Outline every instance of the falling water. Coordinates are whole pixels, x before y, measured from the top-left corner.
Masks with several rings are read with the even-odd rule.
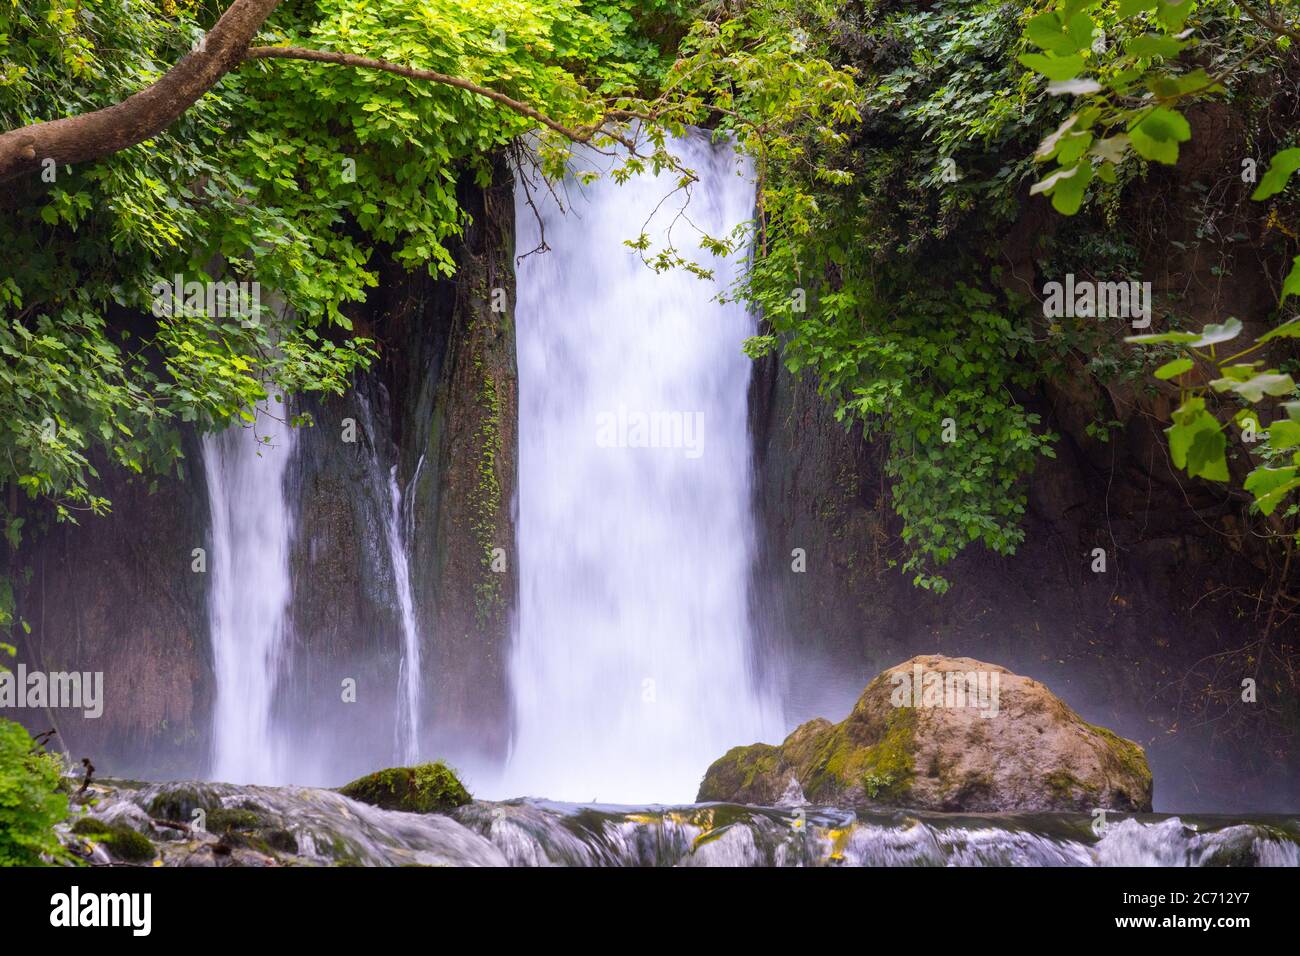
[[[619,186],[607,177],[584,187],[571,177],[560,191],[568,213],[546,189],[532,189],[536,216],[523,188],[516,188],[520,252],[539,246],[541,216],[550,253],[525,257],[519,267],[517,312],[520,398],[519,519],[520,602],[511,670],[517,730],[503,785],[505,791],[584,801],[692,800],[707,765],[732,746],[781,733],[772,710],[750,677],[746,588],[753,548],[746,401],[750,369],[741,347],[755,324],[742,307],[713,300],[734,279],[736,264],[699,254],[716,279],[707,282],[681,270],[657,275],[626,245],[665,198],[646,230],[661,243],[687,198],[672,192],[676,177],[646,175]],[[751,215],[755,194],[749,167],[731,151],[695,134],[673,148],[700,177],[672,237],[684,250],[695,245],[688,220],[710,235],[724,235]]]
[[[273,733],[272,716],[291,591],[288,554],[293,519],[285,485],[285,472],[293,452],[293,431],[284,424],[284,407],[276,403],[250,427],[235,427],[203,438],[203,456],[212,520],[209,614],[216,686],[211,774],[218,779],[242,783],[273,783],[285,780],[282,752]]]
[[[415,764],[419,758],[419,712],[421,688],[420,673],[421,652],[407,554],[407,534],[403,530],[409,525],[403,522],[403,500],[397,479],[397,466],[393,465],[389,474],[388,487],[390,504],[386,532],[394,575],[398,607],[401,615],[403,648],[399,679],[400,695],[397,729],[397,749],[404,764]]]

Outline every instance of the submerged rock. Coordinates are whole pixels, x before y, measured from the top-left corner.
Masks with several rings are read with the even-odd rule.
[[[981,812],[1102,809],[1150,812],[1153,780],[1142,747],[1106,729],[1089,724],[1040,683],[997,666],[966,658],[920,656],[883,672],[868,685],[848,717],[837,725],[819,717],[800,726],[779,746],[759,744],[734,748],[707,769],[697,800],[769,805],[778,802],[794,780],[813,804],[854,807],[899,806],[928,810]]]
[[[385,769],[355,780],[340,789],[340,793],[352,799],[384,809],[420,813],[448,812],[471,802],[471,796],[451,769],[440,761],[416,766]]]

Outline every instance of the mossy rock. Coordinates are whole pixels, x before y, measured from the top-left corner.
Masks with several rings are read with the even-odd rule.
[[[278,853],[296,855],[299,851],[299,844],[297,838],[291,831],[280,828],[272,828],[259,831],[259,834],[269,848]]]
[[[1038,682],[977,660],[930,655],[912,659],[879,675],[868,685],[849,716],[837,725],[819,717],[800,726],[779,746],[760,744],[734,748],[708,768],[698,794],[698,800],[772,805],[780,800],[794,780],[810,803],[866,809],[896,807],[955,812],[978,812],[1105,809],[1142,812],[1151,810],[1152,778],[1142,747],[1105,729],[1088,723]]]
[[[373,773],[352,782],[340,789],[341,794],[352,799],[384,809],[418,813],[448,812],[471,802],[471,796],[451,769],[440,761],[411,767],[390,768]]]
[[[147,808],[147,814],[156,819],[184,822],[189,822],[193,817],[194,809],[202,809],[209,814],[222,810],[219,798],[201,787],[184,784],[170,787],[153,798]]]
[[[222,807],[208,812],[206,822],[206,828],[210,833],[219,834],[238,831],[251,831],[262,825],[262,818],[255,812],[245,808],[226,808]]]
[[[87,836],[97,836],[112,832],[112,827],[104,821],[94,817],[83,816],[76,818],[71,827],[71,832],[78,835]]]
[[[83,816],[75,820],[70,828],[73,833],[85,837],[102,846],[116,859],[126,862],[145,862],[153,859],[158,854],[152,842],[144,835],[124,825],[114,825],[93,817]]]

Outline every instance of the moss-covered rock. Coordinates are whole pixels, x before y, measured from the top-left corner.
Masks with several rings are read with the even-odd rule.
[[[779,801],[793,779],[812,803],[857,807],[902,806],[919,809],[974,812],[1108,809],[1149,812],[1152,799],[1152,779],[1142,747],[1104,728],[1088,724],[1043,685],[999,667],[967,658],[921,656],[883,672],[868,685],[849,716],[837,725],[819,717],[800,726],[779,746],[763,744],[734,748],[708,768],[697,799],[770,805]]]
[[[76,819],[71,826],[71,833],[83,836],[97,836],[110,833],[112,829],[109,824],[100,819],[88,816],[84,816]]]
[[[341,788],[340,792],[349,798],[385,809],[419,813],[447,812],[471,802],[471,796],[451,769],[440,761],[416,766],[385,769],[358,779]]]
[[[220,834],[238,831],[248,831],[258,828],[262,823],[261,817],[254,811],[244,808],[227,808],[223,807],[212,811],[207,814],[206,827],[211,833]]]
[[[76,819],[71,826],[72,833],[85,837],[91,841],[104,847],[107,852],[116,859],[125,862],[145,862],[151,860],[158,854],[149,838],[125,825],[108,823],[95,817],[83,816]]]

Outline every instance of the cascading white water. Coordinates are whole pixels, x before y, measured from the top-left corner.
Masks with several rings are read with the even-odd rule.
[[[217,779],[235,783],[284,783],[283,751],[273,732],[272,716],[291,591],[288,554],[293,515],[285,485],[285,473],[293,452],[294,438],[282,405],[272,404],[269,415],[259,413],[256,427],[232,427],[221,433],[203,437],[203,456],[212,521],[210,565],[209,615],[216,686],[211,774]]]
[[[417,763],[420,755],[419,732],[419,714],[421,690],[420,664],[421,654],[419,634],[411,585],[406,542],[409,523],[403,521],[403,499],[397,480],[397,468],[394,464],[390,471],[388,486],[390,504],[386,532],[394,575],[396,592],[402,624],[403,651],[399,679],[400,696],[397,726],[397,750],[403,762],[408,765]]]
[[[525,257],[518,270],[520,604],[511,668],[517,730],[502,784],[502,791],[561,799],[632,802],[692,800],[707,765],[732,746],[781,734],[778,715],[751,679],[747,587],[753,547],[747,402],[750,365],[740,346],[755,324],[741,306],[712,301],[734,279],[737,264],[699,252],[697,260],[716,273],[710,282],[680,270],[657,275],[626,245],[674,187],[676,176],[636,177],[621,187],[608,178],[584,187],[571,177],[564,185],[566,214],[546,189],[531,189],[551,252]],[[685,213],[704,233],[722,236],[751,215],[755,196],[751,169],[731,151],[694,134],[672,147],[699,176]],[[516,187],[519,251],[539,245],[539,225],[522,187]],[[679,192],[661,206],[646,230],[661,243],[687,198]],[[694,245],[687,220],[677,220],[673,237],[684,251]]]

